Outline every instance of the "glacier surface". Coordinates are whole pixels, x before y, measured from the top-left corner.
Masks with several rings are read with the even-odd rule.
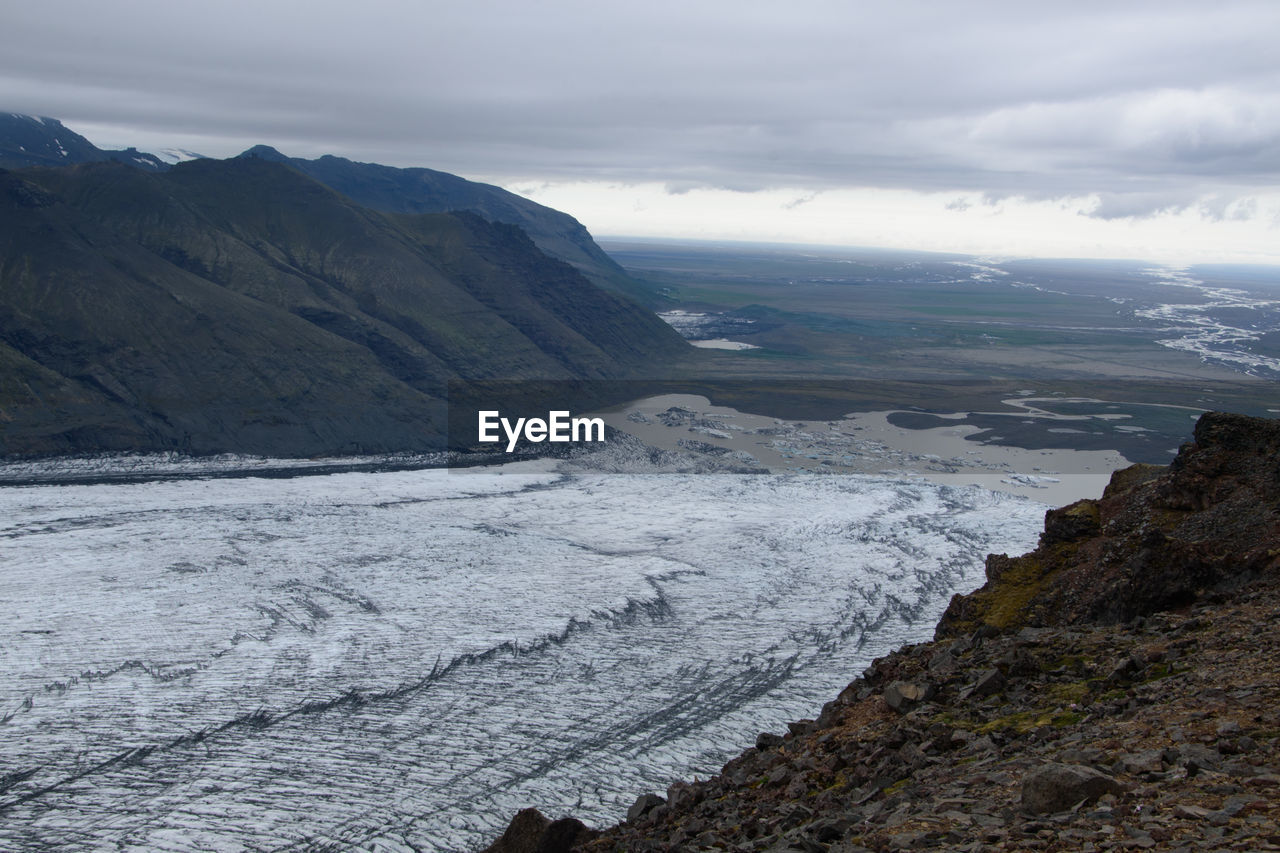
[[[1034,545],[1045,506],[989,491],[857,476],[563,473],[525,465],[460,473],[440,470],[0,487],[0,594],[9,616],[0,627],[0,848],[19,850],[468,850],[493,837],[525,805],[598,823],[618,821],[639,792],[664,790],[675,778],[710,775],[763,731],[815,713],[876,656],[926,636],[952,593],[979,585],[986,552],[1018,553]]]

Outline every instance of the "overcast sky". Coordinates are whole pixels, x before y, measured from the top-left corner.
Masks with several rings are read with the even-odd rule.
[[[1166,260],[1280,260],[1280,1],[1138,2],[755,2],[738,0],[391,2],[85,2],[6,3],[0,33],[0,109],[56,117],[100,146],[181,147],[225,157],[261,141],[298,157],[330,153],[400,166],[423,165],[501,184],[578,216],[594,233],[776,240],[943,249],[1014,255],[1130,256]]]

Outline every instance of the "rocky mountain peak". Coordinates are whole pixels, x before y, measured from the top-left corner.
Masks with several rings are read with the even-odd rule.
[[[276,162],[286,162],[290,159],[273,147],[263,144],[257,144],[246,150],[237,156],[239,158],[256,158]]]

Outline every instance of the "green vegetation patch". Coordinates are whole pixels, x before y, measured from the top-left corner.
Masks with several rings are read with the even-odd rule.
[[[897,781],[885,789],[884,792],[886,798],[894,796],[903,791],[913,781],[908,777]]]
[[[1031,602],[1051,584],[1058,572],[1047,571],[1042,561],[1030,554],[1011,560],[1009,568],[1002,574],[992,590],[984,596],[986,604],[983,621],[997,628],[1004,629],[1020,625],[1025,622],[1026,612]]]
[[[1083,720],[1083,714],[1072,711],[1063,711],[1059,707],[1051,710],[1039,709],[1018,712],[991,721],[981,726],[977,730],[981,735],[999,731],[1009,731],[1024,734],[1035,729],[1046,727],[1064,727],[1076,724]]]
[[[1090,692],[1087,682],[1081,681],[1065,684],[1059,684],[1051,685],[1047,692],[1048,697],[1060,704],[1078,703],[1084,700]]]

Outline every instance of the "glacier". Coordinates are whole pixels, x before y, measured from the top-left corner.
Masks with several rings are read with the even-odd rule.
[[[498,835],[517,809],[530,806],[599,824],[617,821],[639,793],[664,790],[674,779],[710,775],[764,731],[812,715],[879,654],[926,637],[953,592],[978,586],[987,552],[1019,553],[1035,545],[1045,505],[996,492],[874,477],[800,474],[609,474],[525,463],[485,469],[331,473],[282,479],[251,476],[0,486],[0,593],[9,617],[0,627],[0,848],[11,850],[471,850]]]

